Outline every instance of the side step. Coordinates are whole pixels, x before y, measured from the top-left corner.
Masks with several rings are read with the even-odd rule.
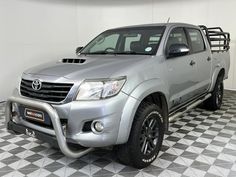
[[[203,97],[199,99],[193,101],[183,107],[179,108],[178,110],[171,114],[170,114],[169,118],[169,122],[173,122],[176,118],[180,116],[189,110],[197,106],[206,100],[211,97],[211,94],[208,94]]]

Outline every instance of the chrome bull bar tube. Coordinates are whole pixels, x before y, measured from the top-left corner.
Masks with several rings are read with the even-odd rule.
[[[61,124],[60,119],[56,111],[50,104],[42,102],[40,102],[28,99],[17,97],[11,97],[7,100],[6,105],[6,124],[11,120],[12,114],[12,103],[18,103],[23,105],[32,107],[40,109],[46,111],[49,115],[51,119],[55,133],[58,144],[61,151],[67,156],[73,158],[78,158],[88,153],[93,150],[95,149],[93,148],[88,148],[84,150],[76,151],[71,150],[68,146],[66,141],[66,137],[64,135]]]

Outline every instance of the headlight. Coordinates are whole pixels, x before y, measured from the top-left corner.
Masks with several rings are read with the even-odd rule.
[[[117,95],[120,91],[124,84],[126,80],[126,77],[119,77],[121,78],[113,79],[106,79],[93,81],[91,80],[87,80],[82,83],[79,89],[79,92],[77,96],[76,100],[96,100],[103,99]]]

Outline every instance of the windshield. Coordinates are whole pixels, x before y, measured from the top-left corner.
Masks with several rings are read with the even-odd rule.
[[[105,31],[89,43],[81,52],[81,54],[118,54],[123,55],[121,54],[138,55],[155,55],[159,46],[161,39],[165,29],[165,27],[161,26],[157,27],[142,27],[118,29]]]

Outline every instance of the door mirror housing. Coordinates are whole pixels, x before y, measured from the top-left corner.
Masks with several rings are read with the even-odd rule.
[[[186,55],[188,54],[190,50],[187,45],[183,44],[172,44],[169,48],[167,53],[168,55],[167,54],[168,58],[170,58],[177,57]]]
[[[80,52],[83,48],[84,47],[77,47],[76,50],[76,54],[79,54]]]

